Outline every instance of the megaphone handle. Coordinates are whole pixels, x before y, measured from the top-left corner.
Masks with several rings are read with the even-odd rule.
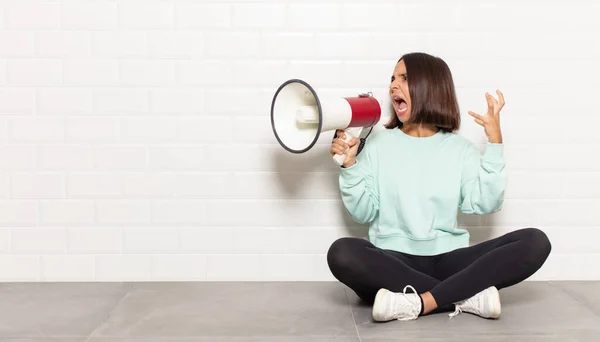
[[[343,141],[347,143],[353,138],[358,138],[360,135],[363,129],[363,127],[350,127],[346,129],[345,128],[345,133],[346,137]],[[346,159],[347,155],[346,153],[342,154],[334,154],[333,157],[334,161],[340,166],[342,166],[345,159]]]

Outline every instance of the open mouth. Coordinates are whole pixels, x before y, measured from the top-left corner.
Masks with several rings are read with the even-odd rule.
[[[405,100],[402,97],[395,95],[393,97],[394,106],[397,112],[401,113],[406,112],[407,108],[407,104]]]

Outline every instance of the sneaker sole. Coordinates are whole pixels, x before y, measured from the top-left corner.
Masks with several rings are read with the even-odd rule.
[[[500,317],[501,313],[501,305],[499,292],[496,287],[491,287],[487,290],[492,294],[487,298],[491,298],[488,304],[492,309],[492,311],[489,317],[489,318],[496,319]]]
[[[389,293],[389,290],[381,288],[377,293],[375,298],[372,312],[372,316],[375,321],[383,322],[388,321],[381,316],[380,316],[379,312],[381,312],[382,311],[383,299],[386,294]]]

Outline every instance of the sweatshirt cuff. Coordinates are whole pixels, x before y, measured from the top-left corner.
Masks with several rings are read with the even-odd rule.
[[[503,154],[504,150],[504,144],[502,143],[493,143],[487,142],[483,157],[484,157],[484,159],[488,161],[501,163],[504,162]]]
[[[350,179],[354,177],[360,176],[360,164],[359,166],[360,161],[356,161],[354,164],[348,167],[340,167],[341,172],[340,173],[340,174],[343,178]]]

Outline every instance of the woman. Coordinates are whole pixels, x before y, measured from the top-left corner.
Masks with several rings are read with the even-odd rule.
[[[498,290],[519,283],[532,275],[543,265],[551,250],[551,245],[545,233],[535,228],[521,229],[470,247],[468,231],[457,228],[457,209],[467,214],[490,214],[502,209],[506,180],[506,174],[499,114],[504,104],[503,94],[497,90],[499,100],[486,93],[488,111],[485,116],[469,112],[476,122],[483,127],[488,139],[483,156],[470,141],[454,133],[460,126],[460,114],[451,73],[446,63],[439,58],[423,53],[412,53],[402,56],[395,67],[389,89],[396,115],[385,125],[387,129],[372,135],[357,156],[360,143],[356,138],[344,144],[345,134],[340,130],[331,147],[331,153],[348,154],[340,171],[339,184],[343,202],[349,214],[359,223],[369,223],[369,241],[351,237],[339,238],[329,249],[327,259],[331,272],[338,280],[354,290],[359,297],[373,305],[373,317],[376,321],[411,320],[430,313],[455,310],[450,317],[464,311],[486,318],[498,318],[501,312]]]

